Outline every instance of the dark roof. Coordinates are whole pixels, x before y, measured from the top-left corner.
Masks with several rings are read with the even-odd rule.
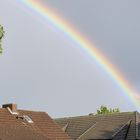
[[[7,108],[0,108],[0,140],[57,140],[70,140],[69,136],[61,130],[61,129],[51,118],[48,114],[44,112],[26,111],[21,110],[17,110],[18,114],[11,114],[8,110]],[[33,122],[34,123],[30,123],[22,118],[23,115],[28,115],[26,116],[30,117]],[[17,118],[18,115],[18,120]]]
[[[75,117],[62,118],[56,119],[55,120],[61,127],[72,139],[77,140],[85,140],[100,139],[100,140],[104,139],[123,140],[132,140],[139,139],[140,133],[140,124],[139,126],[140,120],[140,116],[138,112],[126,112],[122,113],[118,113],[99,115],[91,115]]]

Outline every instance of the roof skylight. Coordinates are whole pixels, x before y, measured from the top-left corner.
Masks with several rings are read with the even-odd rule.
[[[23,118],[29,123],[33,123],[32,119],[28,116],[27,115],[23,115]]]

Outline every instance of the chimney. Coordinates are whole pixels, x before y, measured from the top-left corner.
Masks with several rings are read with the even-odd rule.
[[[4,104],[3,103],[2,108],[11,108],[9,109],[13,112],[17,112],[17,104],[9,103],[11,104]]]

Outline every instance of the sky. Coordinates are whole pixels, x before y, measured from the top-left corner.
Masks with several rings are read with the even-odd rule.
[[[120,108],[121,111],[135,111],[136,107],[128,97],[123,92],[121,89],[111,78],[95,61],[90,59],[89,55],[85,52],[79,49],[76,44],[56,29],[54,29],[52,25],[38,14],[20,2],[20,0],[2,0],[0,6],[0,24],[4,26],[5,32],[5,36],[3,43],[4,52],[0,57],[0,104],[9,103],[14,103],[18,104],[18,108],[23,109],[40,111],[44,111],[53,117],[58,117],[84,115],[88,115],[90,113],[94,113],[102,104],[112,108]],[[140,77],[139,73],[140,69],[139,61],[140,43],[139,39],[140,27],[140,8],[139,10],[140,0],[105,0],[107,1],[99,0],[68,0],[40,0],[54,12],[76,28],[80,33],[86,37],[91,43],[96,44],[96,48],[113,64],[140,94]]]

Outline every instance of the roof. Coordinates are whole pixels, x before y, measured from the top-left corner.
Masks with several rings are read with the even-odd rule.
[[[26,140],[24,139],[29,140],[52,140],[48,137],[46,137],[41,134],[41,133],[36,131],[29,126],[27,124],[16,119],[14,115],[10,114],[8,110],[6,109],[1,108],[0,111],[0,139],[3,140]]]
[[[91,115],[74,117],[62,118],[55,119],[55,120],[61,127],[72,139],[77,140],[89,140],[100,139],[100,140],[104,139],[123,140],[132,140],[139,139],[140,135],[140,114],[137,112],[125,112],[123,113],[104,114],[98,115]]]
[[[25,115],[25,114],[29,116],[33,121],[35,123],[31,124],[33,125],[32,127],[38,131],[40,131],[45,135],[43,136],[47,136],[53,139],[54,140],[70,140],[70,137],[63,131],[62,130],[60,126],[45,112],[38,112],[32,111],[18,110],[19,113],[23,115]]]
[[[28,111],[22,110],[17,110],[18,114],[11,114],[7,108],[0,108],[0,140],[70,140],[69,136],[64,132],[62,130],[53,120],[47,113],[43,112]],[[24,115],[28,116],[33,122],[29,122],[21,117]]]

